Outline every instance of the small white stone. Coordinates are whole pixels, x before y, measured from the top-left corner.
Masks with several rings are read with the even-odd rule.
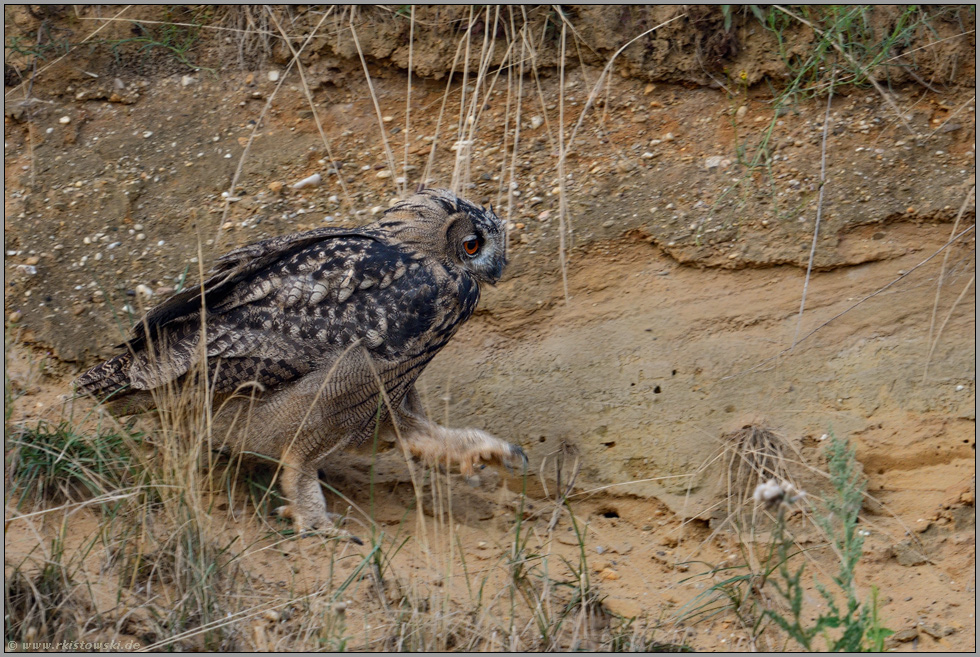
[[[71,122],[71,117],[66,115],[67,116],[64,116],[59,119],[59,123],[63,124],[67,124]]]
[[[385,179],[391,177],[391,171],[386,169],[384,169],[377,172],[376,177],[379,178]]]
[[[268,73],[268,80],[272,82],[277,82],[280,78],[280,72],[277,70],[270,70]]]
[[[542,126],[544,122],[543,117],[537,116],[533,116],[531,119],[531,128],[536,129]]]
[[[195,82],[195,78],[189,75],[184,75],[181,79],[181,86],[185,87],[189,86]]]
[[[316,186],[321,185],[322,179],[319,173],[317,173],[312,175],[297,182],[290,187],[293,189],[301,189],[310,186]]]

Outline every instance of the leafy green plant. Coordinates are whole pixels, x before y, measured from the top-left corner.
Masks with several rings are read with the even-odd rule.
[[[813,520],[827,537],[831,549],[838,558],[839,567],[831,588],[816,580],[814,586],[825,603],[812,623],[807,620],[811,610],[806,608],[807,561],[802,558],[807,552],[799,547],[788,530],[787,509],[806,498],[789,483],[771,479],[757,488],[755,498],[774,512],[769,540],[763,555],[754,559],[744,540],[740,541],[740,559],[729,565],[704,564],[710,569],[694,577],[708,576],[717,580],[705,593],[697,597],[685,618],[701,621],[730,611],[755,641],[765,635],[772,639],[773,624],[806,651],[873,651],[883,649],[884,639],[893,632],[882,626],[878,613],[877,589],[872,586],[871,601],[863,603],[857,598],[854,573],[862,555],[864,536],[859,528],[859,516],[866,484],[852,448],[831,434],[827,455],[831,492],[827,499],[814,505],[820,507]],[[759,518],[753,517],[753,527],[735,526],[740,534],[752,529]]]
[[[764,612],[791,638],[807,651],[817,650],[816,638],[822,637],[825,650],[850,652],[882,650],[885,638],[894,632],[882,626],[878,614],[877,589],[872,588],[871,600],[864,604],[858,599],[855,584],[855,569],[862,555],[864,536],[858,528],[859,518],[866,482],[859,470],[854,449],[831,433],[827,451],[828,469],[833,492],[824,502],[825,513],[816,517],[817,524],[824,530],[839,561],[839,569],[833,580],[838,593],[818,582],[814,585],[826,604],[811,626],[803,621],[803,577],[805,562],[793,571],[789,565],[793,543],[783,533],[783,523],[778,523],[774,542],[778,544],[780,581],[774,580],[773,585],[789,607],[790,615],[787,617],[769,608]],[[837,599],[843,595],[843,604]]]

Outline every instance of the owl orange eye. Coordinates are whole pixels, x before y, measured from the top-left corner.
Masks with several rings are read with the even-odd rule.
[[[480,244],[478,239],[475,237],[471,237],[463,242],[463,248],[466,254],[472,256],[476,254],[479,249]]]

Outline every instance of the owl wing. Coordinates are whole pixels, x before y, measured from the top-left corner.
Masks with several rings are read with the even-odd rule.
[[[199,358],[203,333],[211,378],[217,392],[229,391],[254,380],[271,387],[292,381],[328,362],[356,342],[364,346],[379,363],[401,363],[390,369],[399,381],[414,378],[475,308],[480,293],[477,284],[467,276],[452,276],[442,265],[387,241],[383,234],[326,229],[247,246],[221,258],[213,276],[196,288],[175,296],[149,313],[129,346],[135,347],[128,378],[135,389],[150,389],[183,376]],[[202,306],[206,320],[201,331]]]
[[[332,228],[324,228],[311,231],[268,239],[241,247],[219,257],[208,278],[202,284],[191,287],[173,296],[149,311],[142,321],[134,327],[133,338],[126,343],[131,347],[136,346],[148,336],[153,337],[164,327],[186,321],[189,317],[199,315],[202,308],[202,292],[206,299],[223,297],[236,285],[252,277],[277,261],[287,257],[321,240],[347,238],[368,238],[368,233]]]

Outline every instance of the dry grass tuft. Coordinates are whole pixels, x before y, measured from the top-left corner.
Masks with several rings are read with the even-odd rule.
[[[743,506],[752,500],[754,490],[759,483],[774,478],[781,481],[790,478],[791,474],[787,465],[787,454],[791,452],[791,447],[785,438],[766,425],[747,424],[740,429],[722,436],[727,462],[728,488],[730,501],[739,507]]]
[[[90,607],[78,590],[79,584],[60,560],[56,558],[49,558],[37,563],[20,563],[9,569],[5,563],[4,599],[5,641],[33,642],[38,641],[70,641],[78,638],[78,620],[89,615]]]

